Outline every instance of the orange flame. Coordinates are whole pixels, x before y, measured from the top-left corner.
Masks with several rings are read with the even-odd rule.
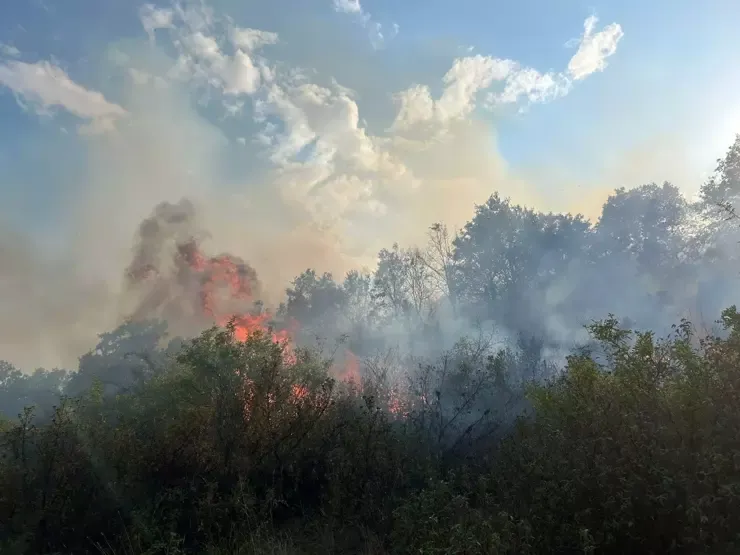
[[[296,360],[293,344],[293,329],[272,330],[269,325],[272,315],[265,311],[258,314],[236,314],[221,310],[217,293],[228,293],[228,301],[253,301],[253,284],[255,277],[241,261],[229,255],[223,255],[209,258],[203,255],[194,240],[178,246],[179,256],[189,268],[200,275],[200,301],[203,312],[214,320],[217,325],[224,326],[233,321],[235,329],[234,334],[236,339],[243,342],[257,333],[270,336],[274,342],[280,344],[284,351],[284,361],[289,364],[294,364]]]
[[[362,386],[361,382],[360,363],[359,359],[355,354],[346,349],[344,362],[343,366],[337,369],[338,377],[341,381],[352,384],[358,387]]]
[[[237,340],[244,342],[257,333],[269,337],[283,349],[283,361],[289,365],[295,364],[297,360],[294,344],[294,338],[299,326],[297,321],[290,321],[287,329],[273,330],[270,326],[272,315],[265,310],[258,313],[233,313],[234,301],[249,303],[254,301],[254,286],[256,282],[256,275],[240,260],[229,255],[210,257],[204,256],[194,240],[178,246],[178,256],[181,262],[198,275],[200,286],[200,303],[203,313],[209,317],[219,326],[225,326],[231,322],[234,326],[234,335]],[[338,379],[362,391],[362,382],[359,358],[349,350],[345,350],[344,361],[334,366],[333,371]],[[388,400],[388,409],[391,413],[402,416],[406,413],[405,403],[398,391],[393,390]],[[292,385],[291,402],[296,403],[303,402],[309,395],[309,389],[302,385]],[[254,393],[252,381],[245,378],[245,386],[248,400],[246,410],[250,412]],[[275,401],[268,397],[268,402]]]

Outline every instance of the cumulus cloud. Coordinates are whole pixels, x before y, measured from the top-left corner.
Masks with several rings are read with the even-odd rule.
[[[247,102],[249,110],[240,104],[239,115],[251,113],[256,132],[249,138],[240,132],[231,142],[248,145],[266,163],[260,180],[266,185],[258,190],[253,182],[243,185],[243,196],[225,206],[204,208],[220,215],[213,217],[222,237],[251,237],[251,252],[235,251],[270,276],[264,281],[279,288],[305,266],[314,265],[340,273],[358,265],[371,265],[378,250],[392,241],[410,242],[421,238],[430,222],[441,219],[459,225],[468,217],[473,203],[485,199],[493,182],[504,191],[508,177],[501,160],[489,152],[490,129],[467,119],[472,109],[472,94],[509,71],[508,65],[482,58],[457,62],[446,76],[447,92],[435,105],[447,133],[431,138],[422,133],[371,132],[363,119],[359,92],[338,83],[334,78],[264,58],[259,63],[270,70],[270,79],[257,80],[253,87],[235,92],[234,97]],[[170,37],[180,54],[174,67],[181,66],[183,54],[197,60],[219,59],[227,42],[253,45],[276,42],[278,36],[254,29],[240,35],[230,21],[223,25],[216,13],[197,17],[193,15],[177,16]],[[236,206],[258,206],[265,217],[236,217],[225,231],[223,210],[236,210]],[[203,82],[198,71],[168,74],[191,83]],[[211,78],[207,85],[226,93],[223,81]],[[516,183],[519,198],[529,199],[526,184]],[[207,25],[192,27],[189,20],[208,21]],[[288,256],[268,254],[278,248]],[[271,230],[256,231],[257,222]],[[236,242],[228,248],[249,248]]]
[[[579,41],[577,51],[568,64],[568,74],[575,80],[581,80],[595,72],[605,70],[607,63],[607,59],[615,53],[618,45],[624,34],[620,25],[616,23],[609,24],[600,31],[594,32],[598,20],[597,16],[590,16],[584,23],[584,31]]]
[[[322,75],[263,56],[259,49],[278,42],[278,35],[270,31],[240,27],[200,3],[174,7],[171,15],[153,17],[150,9],[142,13],[142,26],[149,33],[154,19],[167,27],[178,57],[168,77],[206,86],[235,99],[225,109],[234,118],[250,112],[257,129],[252,138],[240,133],[230,141],[249,145],[266,164],[262,178],[269,186],[270,203],[296,226],[316,231],[332,245],[321,249],[326,263],[336,269],[346,268],[349,259],[371,261],[377,249],[389,240],[411,241],[437,218],[460,225],[469,215],[471,205],[484,199],[494,189],[516,191],[518,200],[535,205],[540,197],[528,184],[511,176],[500,158],[490,155],[491,133],[487,125],[479,123],[472,117],[481,92],[486,91],[485,106],[551,101],[568,93],[572,84],[566,73],[540,72],[513,60],[475,54],[455,60],[442,80],[443,94],[434,99],[429,86],[419,84],[387,98],[396,101],[397,112],[386,132],[371,132],[362,116],[360,93],[338,83],[331,75]],[[334,10],[370,19],[359,0],[335,0]],[[584,35],[584,41],[596,35],[594,20]],[[378,219],[384,220],[383,233],[378,233]],[[260,202],[267,202],[261,192]],[[245,111],[244,100],[251,108]]]
[[[518,103],[523,99],[528,103],[543,103],[552,101],[568,94],[572,87],[572,83],[606,67],[606,59],[615,53],[623,33],[620,25],[614,23],[595,33],[597,18],[593,16],[584,21],[584,35],[579,39],[579,47],[564,72],[541,72],[512,60],[480,55],[463,57],[455,60],[452,67],[443,78],[444,90],[438,99],[433,98],[429,87],[425,85],[416,85],[396,95],[399,111],[392,129],[400,131],[422,123],[442,124],[468,116],[475,108],[478,93],[498,84],[497,91],[490,91],[485,95],[484,106],[492,110],[498,106]]]
[[[567,94],[570,88],[570,82],[563,74],[541,73],[534,69],[522,66],[516,61],[480,55],[458,58],[443,79],[444,89],[439,99],[433,99],[429,87],[424,85],[416,85],[396,95],[399,111],[392,128],[398,132],[424,122],[431,122],[443,125],[450,121],[466,117],[476,108],[476,102],[478,93],[492,86],[494,82],[503,84],[498,92],[488,92],[485,99],[485,107],[492,108],[504,104],[515,104],[523,98],[532,103],[547,102]]]
[[[233,27],[229,29],[231,42],[238,48],[242,48],[247,51],[254,51],[264,46],[278,43],[278,37],[277,33],[249,28],[243,28]]]
[[[475,108],[475,99],[478,92],[489,87],[494,80],[499,81],[506,79],[517,66],[516,62],[480,55],[456,59],[452,67],[443,78],[444,90],[439,99],[433,100],[429,86],[417,85],[395,95],[399,106],[398,114],[391,129],[398,130],[408,128],[419,122],[434,121],[441,124],[467,116]]]
[[[550,73],[543,74],[533,68],[519,68],[508,76],[504,89],[499,93],[489,93],[486,100],[489,107],[501,104],[511,104],[516,103],[523,97],[530,103],[544,103],[566,95],[569,91],[571,84],[563,75]]]
[[[362,7],[359,0],[333,0],[334,9],[339,12],[346,13],[355,13],[359,14],[363,12]]]
[[[73,81],[64,70],[47,61],[31,63],[12,60],[0,64],[0,84],[10,89],[20,98],[33,105],[39,113],[47,113],[51,107],[60,107],[72,114],[88,121],[80,129],[83,133],[93,133],[111,130],[116,120],[126,115],[126,111],[119,105],[109,102],[100,92],[89,90]]]
[[[157,29],[170,29],[174,27],[173,21],[174,15],[174,10],[158,8],[151,4],[146,4],[140,8],[139,13],[140,20],[144,29],[147,33],[152,41],[156,40],[154,34]]]
[[[0,54],[9,57],[17,57],[21,55],[20,51],[17,47],[4,43],[0,43]]]
[[[146,33],[161,27],[169,29],[169,38],[179,55],[168,77],[209,87],[236,100],[225,105],[227,113],[236,117],[244,112],[243,99],[250,99],[253,122],[259,127],[251,140],[240,134],[231,141],[253,146],[267,163],[266,174],[274,200],[295,219],[340,239],[340,250],[371,257],[385,239],[376,233],[374,218],[385,217],[387,236],[402,240],[412,227],[423,230],[432,219],[463,220],[473,202],[482,200],[490,191],[491,181],[504,190],[506,179],[513,185],[516,180],[507,175],[504,163],[486,153],[491,131],[471,120],[479,92],[488,90],[486,105],[549,101],[568,93],[570,82],[565,74],[541,73],[513,60],[477,55],[456,59],[442,80],[444,91],[435,100],[428,85],[417,85],[395,95],[398,111],[387,133],[371,134],[362,118],[358,93],[325,76],[321,84],[312,72],[267,59],[257,53],[262,47],[279,42],[276,32],[239,27],[229,18],[223,18],[201,3],[175,7],[165,13],[147,6],[139,14]],[[358,0],[336,0],[333,8],[339,12],[369,17]],[[519,198],[536,196],[518,181]],[[454,187],[460,205],[443,200]],[[468,153],[480,154],[481,162]],[[377,240],[367,240],[372,233]]]
[[[323,226],[342,226],[358,217],[381,214],[387,211],[387,192],[408,187],[414,179],[401,160],[393,154],[382,138],[373,136],[361,125],[359,107],[350,90],[336,84],[326,87],[302,80],[298,82],[284,82],[273,84],[263,99],[256,106],[256,120],[263,123],[261,134],[265,148],[265,154],[274,165],[272,181],[286,202],[302,207],[309,219]],[[277,119],[281,122],[281,130],[277,130],[272,122]]]
[[[225,95],[231,96],[256,93],[262,81],[270,79],[271,71],[255,53],[264,46],[277,43],[278,35],[272,32],[238,27],[226,22],[219,21],[220,29],[211,10],[203,6],[182,6],[178,4],[175,9],[156,8],[147,4],[139,10],[140,21],[151,40],[155,40],[154,31],[164,28],[173,32],[173,44],[180,54],[170,76],[208,87],[215,87]]]

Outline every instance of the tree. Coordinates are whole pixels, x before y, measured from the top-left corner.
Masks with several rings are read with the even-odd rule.
[[[311,328],[324,329],[337,319],[345,307],[346,303],[346,296],[340,285],[335,281],[330,273],[325,273],[319,277],[313,269],[309,269],[293,280],[291,287],[286,290],[287,299],[280,311],[280,316],[296,319],[303,326]]]
[[[641,272],[649,273],[664,281],[673,276],[687,258],[688,246],[684,241],[683,232],[688,224],[691,207],[678,188],[666,182],[661,186],[649,184],[629,190],[618,189],[609,198],[603,207],[602,214],[597,225],[592,253],[596,258],[607,257],[621,258],[625,256],[634,260],[638,265]]]
[[[543,334],[544,312],[554,307],[545,298],[549,287],[554,281],[568,275],[570,263],[583,257],[589,236],[590,224],[580,216],[538,213],[533,210],[514,205],[495,194],[483,205],[477,207],[475,216],[463,229],[461,234],[455,239],[455,260],[458,268],[461,292],[465,298],[469,315],[492,319],[503,324],[512,331],[538,335]]]
[[[51,370],[37,369],[32,374],[24,374],[11,364],[5,361],[0,361],[0,416],[13,419],[23,412],[24,408],[30,406],[36,407],[34,413],[37,418],[42,419],[47,418],[51,413],[53,405],[59,401],[70,378],[70,373],[65,370],[55,369]]]
[[[103,385],[105,394],[120,393],[160,372],[164,367],[167,354],[165,342],[167,326],[165,322],[157,321],[128,321],[110,332],[101,334],[99,342],[95,348],[81,357],[78,370],[71,378],[66,392],[72,395],[77,395],[90,388],[97,379]],[[173,349],[178,342],[174,340]]]
[[[395,243],[391,250],[385,249],[381,250],[378,256],[378,264],[373,283],[373,298],[377,304],[377,308],[384,319],[399,318],[410,324],[427,324],[435,309],[436,299],[432,273],[420,250],[416,248],[402,249]]]
[[[438,292],[448,300],[452,309],[453,315],[457,315],[459,280],[459,269],[455,259],[454,240],[450,234],[446,225],[439,223],[435,223],[428,230],[428,243],[423,255],[423,261],[431,273],[431,278]]]
[[[724,158],[718,159],[714,174],[701,188],[700,195],[705,208],[713,211],[717,208],[725,208],[728,204],[734,206],[740,194],[740,135],[736,135],[734,143],[730,146]]]
[[[372,294],[372,289],[373,279],[372,275],[354,270],[347,273],[342,285],[346,301],[345,304],[345,312],[352,328],[359,328],[372,326],[373,299]]]

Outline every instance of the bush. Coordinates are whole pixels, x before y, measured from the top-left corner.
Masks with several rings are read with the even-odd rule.
[[[78,399],[63,398],[46,421],[35,420],[32,408],[0,427],[0,549],[5,553],[396,553],[400,554],[689,553],[727,549],[737,543],[740,516],[740,318],[733,308],[724,312],[725,336],[698,340],[685,322],[666,340],[621,329],[613,317],[590,327],[599,349],[571,355],[563,372],[543,383],[522,380],[511,372],[523,364],[509,352],[494,354],[466,341],[438,361],[425,361],[400,395],[377,365],[360,387],[337,382],[329,376],[329,363],[306,349],[290,353],[264,334],[237,341],[231,328],[209,330],[188,344],[159,371],[126,392],[107,397],[99,381]]]

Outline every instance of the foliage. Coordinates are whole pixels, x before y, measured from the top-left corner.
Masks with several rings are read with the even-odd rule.
[[[4,417],[13,419],[20,415],[26,406],[34,406],[39,407],[36,413],[36,417],[48,417],[52,406],[58,401],[69,381],[70,375],[67,371],[57,369],[49,371],[40,368],[29,374],[24,374],[8,362],[0,361],[0,420]]]
[[[306,349],[287,361],[282,346],[257,333],[241,343],[233,338],[233,329],[210,329],[186,345],[164,370],[127,393],[106,397],[100,381],[78,399],[62,398],[48,422],[35,422],[31,408],[2,430],[0,489],[0,538],[7,553],[51,553],[136,552],[144,553],[257,552],[258,546],[280,546],[287,552],[466,553],[688,553],[734,545],[740,525],[740,443],[735,430],[740,426],[740,317],[734,307],[723,312],[724,336],[698,339],[687,321],[676,327],[672,336],[660,341],[651,333],[622,330],[613,316],[589,327],[599,350],[572,354],[563,373],[539,383],[513,375],[506,350],[491,354],[479,343],[463,342],[436,362],[430,361],[408,388],[404,412],[393,410],[384,381],[368,379],[361,390],[329,378],[328,363]],[[504,409],[517,404],[517,422]],[[530,410],[523,410],[521,393],[526,391]]]

